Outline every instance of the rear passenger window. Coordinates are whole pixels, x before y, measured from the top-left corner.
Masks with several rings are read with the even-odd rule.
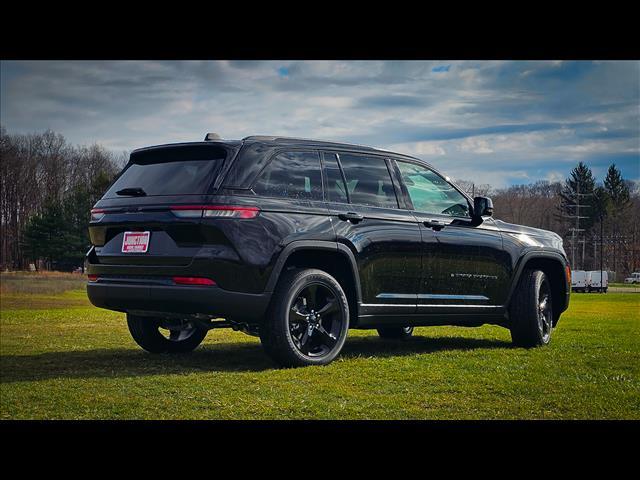
[[[275,156],[262,172],[253,187],[253,191],[258,195],[272,197],[283,197],[307,200],[322,200],[322,186],[319,157],[317,152],[285,152]]]
[[[347,154],[340,154],[339,158],[345,175],[351,203],[356,204],[389,208],[399,208],[393,185],[385,160],[381,157]]]
[[[348,203],[348,199],[346,191],[346,187],[337,161],[336,155],[332,153],[323,153],[324,170],[327,181],[327,192],[326,190],[327,202]]]

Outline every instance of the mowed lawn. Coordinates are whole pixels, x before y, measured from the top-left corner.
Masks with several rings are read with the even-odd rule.
[[[549,347],[529,350],[512,347],[508,330],[487,325],[479,328],[445,327],[417,328],[415,337],[405,342],[380,340],[374,331],[351,331],[340,358],[329,366],[278,370],[263,353],[258,339],[227,330],[211,330],[203,345],[193,353],[179,356],[149,354],[138,348],[129,335],[123,314],[93,308],[87,301],[80,276],[2,275],[0,338],[0,418],[9,419],[640,419],[640,293],[573,294],[571,308],[562,318]]]

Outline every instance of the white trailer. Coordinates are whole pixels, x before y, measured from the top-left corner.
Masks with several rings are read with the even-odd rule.
[[[593,291],[602,292],[606,293],[608,288],[608,275],[606,271],[596,270],[598,271],[591,271],[587,272],[587,291]]]
[[[586,292],[588,284],[587,283],[587,272],[582,270],[576,270],[571,272],[571,286],[573,291],[580,292]]]

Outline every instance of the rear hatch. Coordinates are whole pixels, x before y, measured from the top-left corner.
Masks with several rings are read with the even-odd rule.
[[[196,207],[210,202],[212,195],[217,187],[217,180],[226,163],[231,161],[237,152],[235,144],[214,143],[180,144],[146,148],[132,153],[129,162],[92,211],[89,232],[94,249],[89,254],[90,263],[107,265],[168,266],[188,266],[203,244],[215,244],[225,240],[216,238],[216,231],[201,229],[201,211]],[[131,248],[131,243],[136,243],[135,237],[145,244],[138,248]]]

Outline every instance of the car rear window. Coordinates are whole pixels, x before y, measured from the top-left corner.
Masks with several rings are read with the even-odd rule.
[[[177,147],[159,149],[152,149],[132,154],[128,165],[122,173],[105,194],[103,198],[117,198],[122,197],[115,192],[125,189],[141,189],[146,196],[202,194],[207,192],[220,169],[226,156],[226,150],[220,147],[199,146]]]

